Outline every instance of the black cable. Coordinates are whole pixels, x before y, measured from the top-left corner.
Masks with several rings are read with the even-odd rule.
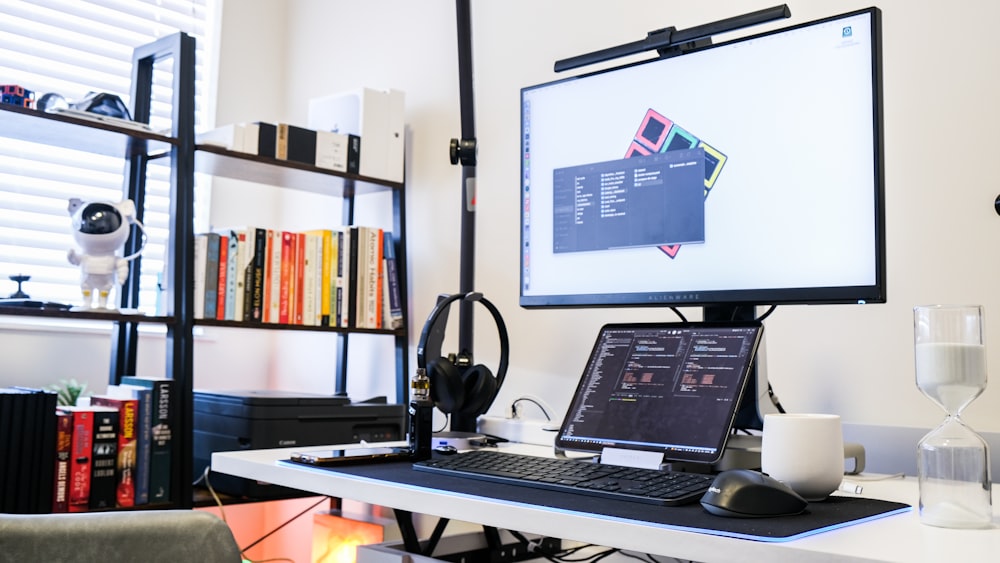
[[[517,403],[521,401],[527,401],[536,405],[541,411],[545,417],[547,421],[551,421],[552,419],[550,415],[542,404],[538,401],[528,397],[521,397],[514,400],[511,406],[513,417],[517,419],[517,414],[516,407]]]
[[[776,408],[778,412],[784,414],[786,412],[773,390],[773,388],[770,382],[768,382],[768,395],[772,403]]]
[[[637,555],[632,553],[627,552],[623,550],[619,552],[619,554],[626,557],[643,561],[650,563],[660,563],[657,559],[650,554]]]
[[[441,432],[443,432],[448,426],[450,422],[450,414],[446,414],[444,425],[440,428],[436,430],[433,430],[434,433]]]
[[[763,321],[774,312],[777,306],[778,305],[771,305],[761,316],[756,319],[759,323]]]
[[[622,550],[615,548],[611,548],[606,551],[596,554],[592,558],[588,560],[592,563],[596,563],[596,562],[611,556],[615,554],[620,554]]]
[[[298,514],[285,521],[276,528],[272,530],[249,545],[239,550],[243,553],[252,548],[278,531],[306,513],[313,509],[321,503],[328,500],[330,497],[324,497]]]
[[[672,306],[668,308],[675,313],[679,318],[682,322],[687,322],[687,318],[685,316],[677,307]]]

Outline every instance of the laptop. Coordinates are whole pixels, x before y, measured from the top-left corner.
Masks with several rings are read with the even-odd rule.
[[[761,322],[722,323],[686,322],[669,323],[607,324],[601,328],[555,441],[556,449],[601,454],[604,463],[620,458],[622,453],[646,452],[659,462],[716,463],[722,456],[733,425],[740,399],[750,377],[763,329]]]

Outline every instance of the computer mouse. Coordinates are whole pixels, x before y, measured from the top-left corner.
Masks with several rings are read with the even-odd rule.
[[[733,469],[719,473],[701,500],[702,506],[710,513],[721,516],[750,518],[794,515],[803,512],[809,503],[785,484],[761,472],[744,469]]]

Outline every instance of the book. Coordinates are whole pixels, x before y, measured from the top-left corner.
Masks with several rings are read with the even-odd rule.
[[[350,173],[360,173],[361,151],[361,137],[357,135],[348,135],[348,152],[347,171]]]
[[[316,131],[316,148],[315,163],[316,167],[333,170],[341,172],[347,172],[349,135],[329,131]],[[357,169],[351,172],[357,172]]]
[[[243,125],[242,151],[251,154],[259,154],[260,129],[260,123],[247,123]]]
[[[0,512],[19,513],[18,498],[18,488],[22,486],[22,464],[15,461],[22,460],[22,443],[24,430],[25,408],[23,399],[24,391],[16,388],[7,387],[0,389],[0,439],[2,443],[0,447],[0,454],[5,463],[1,463],[0,474],[3,478],[0,482]]]
[[[358,283],[357,294],[357,327],[362,328],[381,328],[381,313],[382,293],[380,285],[381,258],[382,252],[382,229],[371,227],[359,227],[359,235],[357,275]]]
[[[11,425],[13,405],[14,400],[12,391],[6,388],[0,388],[0,459],[11,459],[10,442],[12,438]],[[0,463],[0,512],[7,511],[6,500],[8,497],[6,493],[6,487],[9,480],[8,476],[11,472],[13,468],[5,463]]]
[[[302,325],[304,321],[304,294],[306,258],[306,237],[305,233],[296,233],[294,270],[295,274],[293,286],[291,291],[294,298],[292,308],[293,315],[292,324]]]
[[[244,136],[246,128],[244,124],[227,124],[199,134],[196,137],[196,143],[200,145],[209,145],[218,146],[233,151],[244,151]]]
[[[236,282],[235,287],[234,310],[232,320],[237,321],[243,321],[246,301],[246,271],[250,253],[250,248],[247,242],[247,230],[241,230],[237,232],[237,260],[235,278]]]
[[[192,277],[193,279],[193,304],[194,310],[193,314],[195,319],[201,319],[205,318],[205,283],[207,263],[208,243],[208,237],[203,233],[195,236],[193,253],[194,269]]]
[[[319,268],[316,258],[316,248],[321,239],[318,235],[312,232],[303,233],[305,240],[305,246],[303,254],[303,262],[304,266],[302,288],[302,320],[300,324],[307,326],[315,326],[316,312],[316,298],[318,294],[316,281]]]
[[[264,322],[280,323],[281,285],[281,268],[283,245],[283,231],[268,228],[267,266],[265,277],[265,286],[266,304]]]
[[[169,502],[171,493],[171,473],[173,416],[172,411],[172,380],[158,377],[138,376],[127,375],[121,378],[122,384],[146,387],[152,390],[152,407],[149,485],[149,503]]]
[[[217,291],[216,316],[216,320],[225,320],[226,304],[227,296],[229,239],[228,235],[219,233],[219,257]]]
[[[326,284],[328,315],[325,321],[325,326],[334,327],[338,326],[338,315],[336,303],[338,286],[339,250],[341,235],[338,230],[332,230],[329,243],[329,257],[324,256],[328,270],[327,275]]]
[[[279,123],[277,127],[277,142],[274,156],[278,159],[293,161],[315,166],[317,138],[315,130],[283,123]]]
[[[135,399],[137,403],[136,418],[136,449],[134,486],[135,490],[135,505],[149,504],[149,484],[152,440],[153,414],[152,389],[144,386],[123,384],[119,385],[108,385],[107,394],[112,397],[127,399]]]
[[[89,509],[91,470],[91,461],[93,453],[93,433],[94,413],[89,407],[63,406],[58,409],[72,415],[72,427],[71,450],[69,477],[69,512],[84,512]]]
[[[93,428],[89,509],[100,509],[115,508],[117,500],[117,463],[119,414],[117,408],[96,406],[92,405],[93,417]]]
[[[354,321],[351,326],[361,328],[367,327],[367,297],[366,293],[368,268],[367,267],[367,254],[368,244],[366,227],[356,227],[356,231],[352,234],[353,254],[353,274],[352,279],[354,303]]]
[[[52,513],[64,513],[69,511],[69,481],[71,454],[71,444],[73,424],[73,414],[63,411],[56,411],[57,431],[53,485],[53,496]]]
[[[135,492],[136,468],[138,449],[138,399],[132,398],[120,398],[106,395],[91,396],[91,405],[110,407],[117,409],[119,422],[118,435],[116,473],[116,498],[115,507],[130,507],[135,506],[136,496]]]
[[[220,258],[220,234],[213,232],[209,232],[202,235],[206,240],[205,265],[203,288],[204,294],[203,300],[204,306],[203,318],[210,319],[215,319],[217,315],[219,270]]]
[[[342,229],[337,234],[337,249],[338,247],[336,285],[334,306],[336,313],[336,326],[341,327],[347,327],[347,313],[348,299],[345,292],[349,267],[349,239],[350,233],[349,229]]]
[[[317,286],[317,295],[318,307],[314,325],[319,326],[329,326],[331,314],[330,288],[331,284],[331,261],[334,255],[333,244],[334,231],[328,229],[318,229],[311,232],[316,234],[319,238],[316,258],[319,263],[319,272]]]
[[[357,327],[357,293],[356,288],[358,284],[358,242],[359,238],[358,227],[352,226],[345,229],[345,241],[347,252],[345,259],[344,286],[343,296],[344,306],[344,313],[342,319],[344,327]]]
[[[384,244],[383,248],[384,266],[385,307],[387,312],[384,328],[396,330],[403,327],[403,316],[400,280],[397,270],[394,239],[391,232],[387,231],[384,234]]]
[[[21,474],[18,484],[17,505],[20,513],[47,513],[51,511],[53,500],[52,494],[53,490],[55,446],[57,430],[56,423],[57,398],[56,393],[37,388],[25,387],[14,387],[22,393],[19,398],[25,402],[24,420],[25,424],[21,456]]]
[[[371,249],[373,254],[369,259],[370,275],[374,282],[368,282],[375,287],[369,289],[371,295],[370,297],[369,306],[374,306],[374,310],[369,312],[369,316],[371,320],[370,328],[383,328],[383,306],[385,302],[383,289],[384,279],[384,259],[383,255],[384,243],[384,230],[377,228],[373,230],[374,234],[374,245]]]
[[[235,315],[237,304],[236,294],[238,287],[238,282],[237,269],[239,258],[239,240],[240,236],[235,230],[229,230],[226,238],[228,243],[227,257],[226,262],[227,266],[226,279],[226,294],[224,312],[224,320],[236,320]]]
[[[55,416],[56,394],[40,389],[17,386],[0,388],[0,466],[0,512],[30,514],[51,512],[53,505],[53,492],[57,425]]]
[[[254,122],[257,126],[258,138],[257,155],[273,158],[275,157],[275,152],[277,136],[277,132],[275,124],[263,122]],[[243,143],[246,143],[245,138]]]
[[[27,394],[23,389],[9,388],[5,391],[10,402],[11,415],[7,426],[8,450],[4,462],[7,466],[7,480],[3,491],[0,491],[0,508],[3,512],[20,513],[26,511],[21,504],[20,494],[22,489],[27,488],[24,480],[29,462],[25,460],[26,449],[26,431],[30,428],[31,422],[27,421],[28,413]]]
[[[278,322],[287,325],[294,317],[293,306],[292,283],[294,276],[293,262],[295,257],[295,233],[283,230],[281,240],[281,262],[279,268],[280,272],[279,277],[280,281],[279,285]]]
[[[246,273],[247,278],[246,299],[244,306],[244,322],[262,322],[264,298],[264,276],[266,264],[267,236],[265,228],[247,228],[247,243],[250,248]]]

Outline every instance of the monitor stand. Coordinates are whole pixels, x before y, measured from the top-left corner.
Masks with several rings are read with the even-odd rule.
[[[771,399],[766,366],[766,331],[764,331],[759,345],[750,376],[740,400],[732,429],[739,431],[763,430],[764,414],[778,412]],[[759,433],[751,434],[736,433],[729,437],[722,458],[712,466],[711,471],[716,472],[732,469],[761,469],[761,446],[762,438]],[[719,305],[704,307],[703,312],[703,320],[713,322],[742,321],[751,321],[757,318],[756,305]]]
[[[717,462],[711,464],[705,463],[679,462],[666,461],[662,467],[667,470],[700,473],[716,473],[732,469],[748,469],[759,470],[761,466],[761,435],[733,435],[728,440],[722,456]]]
[[[766,413],[778,412],[770,398],[766,366],[766,331],[764,331],[753,365],[751,374],[740,400],[733,426],[736,430],[763,430],[763,418]],[[707,322],[724,322],[751,321],[757,318],[755,305],[719,305],[703,307],[703,320]]]

